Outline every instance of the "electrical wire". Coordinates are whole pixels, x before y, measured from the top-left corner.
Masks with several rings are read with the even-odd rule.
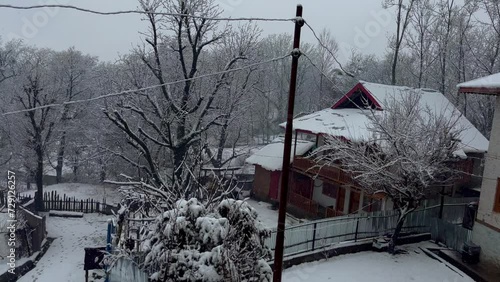
[[[188,14],[173,13],[161,12],[155,12],[135,10],[127,10],[107,12],[103,12],[79,7],[70,5],[52,4],[41,5],[25,6],[18,6],[14,5],[0,4],[0,8],[6,8],[22,10],[26,10],[48,8],[59,8],[76,10],[82,12],[106,16],[114,15],[135,14],[150,14],[167,16],[180,17],[186,17],[198,19],[220,21],[263,21],[282,22],[295,21],[297,18],[273,18],[243,17],[239,18],[223,17],[207,17]]]
[[[313,35],[316,39],[321,47],[325,49],[332,57],[339,66],[342,71],[347,75],[353,78],[356,78],[356,76],[345,69],[336,56],[322,41],[319,37],[316,32],[312,27],[313,26],[309,25],[307,21],[305,21],[305,25],[310,29]]]
[[[127,90],[119,92],[107,94],[95,97],[88,99],[84,99],[51,104],[20,110],[2,113],[2,117],[3,116],[34,111],[36,110],[54,107],[58,107],[81,103],[85,103],[108,98],[119,96],[132,94],[141,91],[149,90],[165,86],[172,85],[180,83],[213,76],[228,73],[239,71],[265,64],[275,62],[284,59],[292,55],[288,54],[283,56],[260,62],[251,64],[241,67],[223,71],[202,75],[191,78],[185,79],[169,82],[162,84],[154,85],[142,88],[134,89]]]

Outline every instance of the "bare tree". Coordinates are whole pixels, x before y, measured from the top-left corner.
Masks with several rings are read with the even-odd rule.
[[[417,58],[418,65],[417,68],[417,88],[426,87],[426,78],[424,75],[432,65],[437,57],[434,51],[435,40],[433,38],[433,32],[434,24],[437,19],[434,13],[435,4],[429,0],[425,0],[421,1],[417,1],[414,8],[414,12],[411,18],[411,25],[412,29],[408,34],[408,46],[412,52]]]
[[[318,44],[314,46],[312,51],[314,63],[316,64],[319,70],[318,71],[314,78],[316,85],[317,91],[311,91],[310,96],[313,96],[314,92],[318,93],[315,101],[310,101],[311,106],[315,106],[314,110],[320,110],[331,105],[336,97],[332,97],[334,93],[340,94],[337,89],[333,88],[337,85],[332,85],[332,83],[335,73],[338,69],[335,68],[336,60],[334,56],[338,51],[338,45],[330,31],[324,28],[319,35],[319,38],[324,46]]]
[[[151,183],[158,188],[168,190],[174,199],[184,198],[193,194],[189,187],[193,178],[192,172],[186,167],[193,167],[203,143],[201,139],[202,134],[219,123],[225,114],[217,109],[214,103],[231,76],[225,72],[213,78],[199,80],[193,79],[197,76],[216,71],[227,71],[236,67],[241,61],[246,59],[251,45],[247,40],[240,40],[227,55],[223,64],[211,64],[208,54],[233,32],[231,26],[221,25],[216,21],[207,19],[217,17],[221,12],[212,0],[179,1],[169,0],[141,0],[140,5],[146,13],[145,18],[149,25],[149,29],[145,35],[145,46],[137,50],[134,56],[140,59],[140,65],[135,61],[129,64],[132,79],[131,83],[135,86],[157,84],[162,85],[156,90],[138,91],[135,96],[120,101],[113,107],[108,107],[104,114],[125,134],[129,143],[138,153],[141,158],[137,161],[122,155],[123,159],[145,172]],[[164,17],[156,13],[161,11],[185,15],[176,17]],[[167,85],[166,81],[181,80],[179,84]],[[207,18],[192,17],[188,15],[203,16]]]
[[[397,69],[398,59],[400,52],[402,48],[407,29],[410,23],[412,13],[415,2],[420,0],[384,0],[383,6],[386,8],[395,7],[396,9],[396,33],[392,40],[391,45],[393,52],[394,57],[393,57],[391,69],[391,81],[392,85],[395,85],[397,81]]]
[[[14,97],[15,105],[25,110],[31,110],[24,113],[24,120],[20,120],[19,116],[15,116],[17,121],[24,125],[24,129],[27,135],[26,145],[35,157],[35,169],[31,168],[28,172],[34,169],[37,192],[35,199],[35,205],[37,210],[43,210],[43,183],[44,161],[48,144],[50,143],[55,123],[55,110],[50,107],[46,107],[35,110],[30,109],[54,104],[57,100],[55,87],[50,82],[51,75],[50,66],[53,53],[47,50],[27,49],[23,53],[20,65],[19,81],[14,88]]]
[[[450,118],[449,114],[443,113],[436,113],[421,103],[419,92],[409,95],[402,95],[403,99],[397,100],[393,98],[386,101],[384,111],[367,110],[369,122],[368,129],[373,137],[368,140],[346,140],[335,136],[328,138],[326,146],[321,147],[317,153],[317,160],[323,163],[332,164],[340,162],[343,169],[352,175],[354,181],[368,194],[383,194],[392,200],[399,213],[398,223],[390,242],[390,251],[394,252],[397,239],[407,216],[418,207],[427,194],[440,185],[446,184],[453,178],[453,170],[450,166],[454,152],[459,149],[458,138],[461,131],[457,126],[458,114]]]
[[[90,82],[92,71],[97,62],[97,58],[86,56],[73,48],[71,48],[66,51],[56,53],[54,58],[55,78],[60,87],[61,95],[65,101],[72,101],[76,99],[87,99],[91,97],[91,84]],[[67,152],[67,144],[73,140],[67,140],[77,137],[82,128],[78,128],[79,123],[74,121],[84,118],[85,109],[85,105],[71,106],[73,105],[65,105],[62,110],[58,124],[57,136],[58,142],[57,155],[57,159],[55,167],[57,183],[61,182],[65,156]],[[77,147],[74,151],[76,158],[80,153]]]

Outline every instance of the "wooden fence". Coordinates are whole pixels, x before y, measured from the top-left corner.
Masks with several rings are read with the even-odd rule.
[[[290,192],[288,200],[289,203],[312,215],[316,216],[318,214],[319,206],[316,202],[293,192]]]
[[[54,191],[49,192],[45,192],[43,196],[43,201],[45,210],[70,211],[74,212],[91,213],[103,213],[108,215],[112,215],[113,211],[117,211],[117,207],[107,204],[105,200],[101,202],[90,198],[86,199],[78,199],[75,197],[70,197],[65,194],[61,195]],[[24,195],[18,193],[16,196],[17,200],[21,203],[26,202],[34,198],[30,195]],[[8,196],[4,193],[0,191],[0,206],[8,202],[7,199]]]
[[[93,199],[76,199],[76,197],[70,197],[65,194],[61,196],[54,191],[51,192],[45,192],[43,196],[44,206],[46,210],[69,211],[88,213],[100,212],[103,211],[103,207],[106,207],[106,202],[101,203]]]
[[[42,246],[43,241],[46,239],[47,232],[46,231],[46,220],[45,216],[39,216],[35,214],[21,206],[18,207],[17,212],[22,214],[31,230],[30,235],[31,233],[31,253],[30,255],[34,252],[40,251]]]

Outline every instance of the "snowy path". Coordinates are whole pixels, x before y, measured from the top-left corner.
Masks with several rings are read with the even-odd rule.
[[[87,214],[82,218],[73,218],[47,217],[47,226],[49,237],[55,238],[47,252],[37,264],[35,268],[22,277],[17,281],[24,282],[76,282],[85,281],[85,277],[83,267],[85,247],[94,247],[105,246],[106,240],[107,217],[102,215],[92,214]]]
[[[283,282],[300,282],[304,281],[327,282],[331,281],[354,282],[360,281],[383,282],[402,282],[406,281],[425,282],[473,282],[474,280],[462,273],[455,272],[443,264],[427,256],[417,247],[426,243],[423,243],[400,247],[409,251],[409,254],[403,254],[392,256],[387,253],[365,252],[335,257],[325,261],[308,263],[296,266],[286,270],[283,274]]]
[[[278,210],[271,210],[271,204],[265,202],[261,202],[251,199],[245,201],[256,210],[258,214],[258,218],[262,223],[265,227],[273,229],[277,227],[278,217]],[[286,226],[299,224],[296,220],[287,215],[286,220]]]

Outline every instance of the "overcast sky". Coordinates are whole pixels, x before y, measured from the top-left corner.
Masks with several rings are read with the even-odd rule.
[[[132,47],[141,42],[141,36],[139,32],[145,30],[146,26],[139,15],[102,16],[62,9],[18,10],[0,8],[0,35],[4,40],[16,37],[22,38],[27,43],[42,47],[48,47],[59,51],[73,46],[86,53],[97,56],[101,59],[113,61],[121,54],[127,53]],[[341,46],[340,56],[344,62],[353,47],[362,53],[373,53],[377,55],[383,55],[386,49],[388,35],[393,33],[394,23],[393,15],[383,9],[379,0],[303,0],[304,17],[318,32],[323,28],[329,29]],[[301,1],[279,0],[215,0],[225,11],[224,16],[245,17],[289,18],[295,16],[295,6]],[[66,4],[103,11],[130,10],[137,8],[137,0],[25,0],[21,1],[9,0],[0,0],[0,4],[25,5],[48,4]],[[259,24],[265,35],[285,32],[292,33],[294,27],[291,22],[265,22]],[[303,31],[303,40],[313,43],[314,39],[306,27]]]

